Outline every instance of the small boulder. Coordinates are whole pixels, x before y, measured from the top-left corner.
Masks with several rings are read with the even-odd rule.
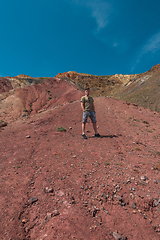
[[[38,198],[37,197],[33,197],[28,201],[31,205],[32,204],[38,201]]]
[[[0,122],[0,127],[4,127],[7,126],[7,122],[6,122],[2,120]]]
[[[53,193],[53,187],[47,187],[43,190],[47,193]]]

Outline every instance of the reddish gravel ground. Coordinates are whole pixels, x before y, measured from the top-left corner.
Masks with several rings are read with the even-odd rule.
[[[96,111],[98,123],[98,130],[102,137],[96,139],[93,134],[92,124],[89,122],[86,127],[88,139],[84,140],[81,136],[81,126],[82,114],[79,101],[65,104],[56,108],[47,110],[25,119],[20,119],[1,128],[0,137],[1,152],[0,157],[0,196],[1,200],[0,217],[0,233],[1,239],[19,240],[26,239],[50,240],[55,239],[102,240],[100,239],[156,240],[160,239],[160,145],[160,115],[149,110],[107,97],[95,98]],[[66,132],[58,132],[56,127],[64,127]]]

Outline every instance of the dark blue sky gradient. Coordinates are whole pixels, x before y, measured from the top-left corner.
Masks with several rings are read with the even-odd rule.
[[[22,0],[8,0],[6,1],[0,1],[0,7],[1,11],[0,18],[0,76],[15,76],[19,74],[26,74],[35,77],[52,77],[60,72],[75,71],[82,73],[88,73],[98,75],[142,73],[148,70],[154,65],[160,63],[160,13],[159,15],[160,4],[160,0],[145,1],[139,0],[111,0]]]

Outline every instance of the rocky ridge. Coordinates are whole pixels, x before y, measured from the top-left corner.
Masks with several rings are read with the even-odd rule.
[[[73,72],[63,73],[58,74],[57,77],[62,78],[73,81],[76,85],[84,88],[88,85],[91,89],[91,94],[94,96],[109,96],[126,101],[137,104],[140,106],[150,109],[154,111],[160,112],[160,93],[159,95],[160,79],[159,77],[160,73],[160,63],[159,65],[154,66],[148,71],[144,73],[131,75],[125,75],[119,74],[102,76],[98,76],[87,74]]]
[[[123,86],[133,78],[137,76],[138,76],[138,74],[134,75],[127,75],[117,74],[113,75],[99,76],[88,74],[74,72],[69,71],[69,72],[60,73],[56,75],[56,77],[61,78],[69,79],[73,81],[77,86],[81,86],[83,89],[87,86],[91,88],[92,94],[97,96],[102,95],[102,96],[108,94],[117,86]]]

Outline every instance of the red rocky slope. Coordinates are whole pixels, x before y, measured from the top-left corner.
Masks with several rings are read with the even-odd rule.
[[[5,97],[0,99],[0,120],[2,121],[11,122],[16,120],[20,117],[25,117],[36,114],[39,111],[43,111],[47,109],[62,105],[68,102],[78,100],[83,95],[81,91],[76,88],[72,83],[70,83],[63,79],[53,78],[49,78],[43,82],[38,84],[27,86],[29,87],[15,89],[15,90],[5,93]]]
[[[130,239],[135,240],[147,239],[158,240],[160,236],[160,177],[159,173],[160,167],[160,152],[159,148],[160,134],[159,122],[160,115],[149,110],[124,102],[110,98],[103,97],[94,99],[99,129],[102,138],[98,139],[94,138],[91,122],[87,123],[87,140],[81,139],[81,124],[82,114],[79,102],[75,101],[34,115],[27,119],[20,119],[1,129],[0,146],[1,146],[0,165],[1,190],[0,195],[1,200],[0,217],[0,231],[1,239],[14,239],[18,240],[25,239],[82,239],[86,240],[113,239]],[[57,132],[57,127],[64,127],[67,132]],[[48,89],[46,84],[44,89]]]
[[[11,82],[6,78],[2,77],[0,77],[0,94],[4,92],[7,92],[11,90],[12,88]]]

